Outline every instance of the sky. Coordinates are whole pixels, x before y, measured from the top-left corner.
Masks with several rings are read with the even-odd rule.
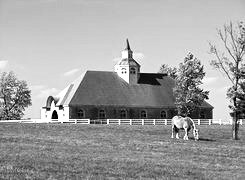
[[[200,59],[206,73],[202,88],[210,91],[208,102],[214,106],[214,119],[230,119],[228,106],[229,101],[226,97],[226,91],[230,84],[223,74],[211,67],[209,62],[215,58],[208,53],[209,49],[209,42],[216,44],[222,51],[222,47],[217,34],[217,28],[222,28],[224,24],[231,21],[235,23],[245,20],[245,0],[239,0],[124,0],[0,0],[0,72],[13,70],[19,79],[26,80],[32,92],[32,106],[25,111],[25,118],[40,118],[40,108],[44,106],[48,96],[57,94],[81,74],[88,70],[113,71],[116,61],[121,56],[121,52],[126,46],[126,38],[128,38],[136,60],[141,64],[141,72],[157,73],[162,63],[176,68],[188,53],[192,52],[196,58]]]

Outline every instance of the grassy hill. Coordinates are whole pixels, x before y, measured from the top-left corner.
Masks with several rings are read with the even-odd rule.
[[[188,141],[171,139],[171,126],[118,126],[96,125],[53,124],[8,124],[0,123],[0,179],[171,179],[245,179],[245,126],[241,126],[240,131],[241,140],[235,141],[231,140],[231,126],[200,126],[200,141],[196,142],[192,138]]]

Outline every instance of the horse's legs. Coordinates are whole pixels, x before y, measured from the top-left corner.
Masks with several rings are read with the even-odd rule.
[[[182,139],[187,140],[188,140],[188,129],[186,128],[184,128],[185,132],[184,138]]]
[[[175,128],[176,138],[179,139],[179,130],[175,125]]]
[[[179,134],[177,130],[176,135],[176,139],[179,139],[179,135],[177,134]]]
[[[174,131],[176,135],[177,140],[178,138],[179,140],[178,132],[179,132],[178,128],[174,125],[172,125],[172,134],[171,138],[174,138]]]
[[[171,138],[174,138],[174,132],[175,134],[178,133],[178,130],[175,125],[172,125],[172,134]]]
[[[174,134],[175,128],[174,130],[174,125],[172,125],[172,134],[171,138],[174,138]]]

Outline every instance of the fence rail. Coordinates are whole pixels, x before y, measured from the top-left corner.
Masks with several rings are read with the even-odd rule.
[[[47,119],[28,119],[24,120],[0,120],[0,123],[63,123],[82,124],[98,124],[117,125],[171,125],[171,119],[69,119],[65,120],[51,119],[47,120]],[[226,121],[219,119],[193,119],[194,123],[197,125],[208,125],[217,124],[221,125],[232,124],[232,120],[226,120]],[[237,122],[241,125],[245,124],[245,119],[241,119]]]

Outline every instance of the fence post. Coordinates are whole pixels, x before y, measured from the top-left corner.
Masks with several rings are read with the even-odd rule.
[[[211,119],[209,119],[209,125],[211,125]]]
[[[201,121],[202,120],[198,119],[198,125],[201,125]]]
[[[153,125],[157,124],[155,123],[156,119],[153,119]]]
[[[130,119],[130,125],[132,125],[132,119]]]
[[[118,124],[121,125],[121,120],[120,118]]]
[[[240,125],[244,124],[243,123],[243,119],[240,119]]]
[[[75,124],[77,124],[77,119],[75,119]]]
[[[167,119],[165,119],[165,125],[167,125]]]
[[[222,125],[222,121],[223,120],[219,119],[219,124]]]

